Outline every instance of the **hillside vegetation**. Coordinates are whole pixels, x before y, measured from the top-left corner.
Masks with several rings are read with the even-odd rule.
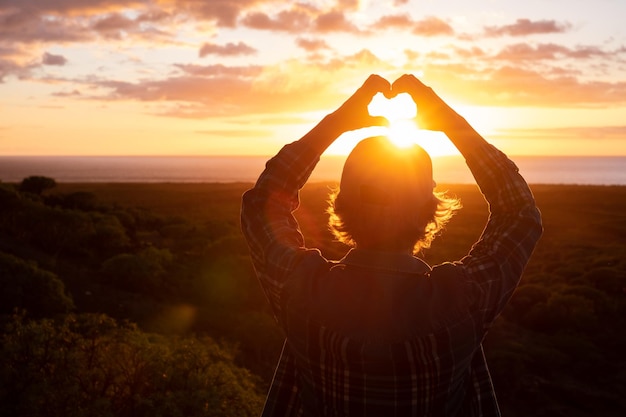
[[[283,340],[257,282],[239,226],[240,196],[251,184],[58,184],[44,177],[32,177],[19,184],[0,184],[0,326],[0,416],[256,416],[260,411]],[[486,352],[504,416],[622,416],[626,410],[626,334],[623,323],[626,306],[626,187],[560,186],[533,186],[544,219],[545,233],[512,300],[487,337]],[[486,205],[475,186],[441,186],[460,197],[465,207],[423,256],[430,263],[462,258],[480,234],[487,217]],[[333,241],[325,226],[325,210],[329,184],[310,184],[302,191],[302,204],[297,215],[309,246],[318,246],[328,258],[338,259],[347,249]]]

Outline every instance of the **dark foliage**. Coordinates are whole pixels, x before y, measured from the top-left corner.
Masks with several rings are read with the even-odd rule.
[[[43,176],[30,176],[22,180],[19,186],[19,191],[32,194],[41,195],[45,191],[54,188],[56,185],[56,181],[51,178]]]
[[[256,279],[238,224],[240,197],[248,184],[57,184],[54,192],[34,193],[9,184],[0,184],[0,312],[5,326],[0,347],[0,415],[257,415],[284,338],[274,321]],[[509,305],[486,337],[486,352],[504,416],[622,416],[626,410],[626,362],[621,355],[626,349],[626,338],[622,323],[626,313],[626,187],[533,186],[547,229]],[[450,190],[461,198],[464,208],[423,256],[431,263],[461,258],[479,236],[487,214],[484,201],[474,186],[450,186]],[[318,246],[327,257],[337,260],[347,249],[334,241],[324,225],[329,184],[310,184],[302,191],[302,205],[296,213],[309,246]],[[25,313],[11,315],[16,308]]]
[[[15,316],[6,324],[0,339],[0,415],[17,416],[95,417],[100,416],[135,417],[161,415],[188,417],[199,416],[255,416],[262,403],[255,378],[246,370],[234,364],[232,352],[208,338],[180,337],[166,337],[147,334],[128,324],[120,324],[102,315],[68,315],[62,321],[43,320],[26,322],[19,316]]]

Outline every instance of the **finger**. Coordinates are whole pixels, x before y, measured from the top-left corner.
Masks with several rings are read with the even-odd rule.
[[[385,95],[389,94],[391,90],[391,84],[384,78],[376,74],[371,74],[359,90],[359,93],[363,95],[363,97],[369,97],[370,99],[379,92]]]
[[[407,93],[411,95],[414,99],[423,94],[429,88],[418,79],[414,76],[410,74],[404,74],[393,83],[391,87],[394,95],[402,93]]]

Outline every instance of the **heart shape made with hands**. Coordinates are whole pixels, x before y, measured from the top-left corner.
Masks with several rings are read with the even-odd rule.
[[[417,107],[411,96],[407,93],[400,93],[388,99],[383,93],[377,93],[372,99],[368,106],[368,113],[372,116],[381,116],[387,119],[390,124],[386,130],[385,135],[396,145],[400,147],[408,147],[415,143],[417,127],[413,120],[417,114]]]
[[[383,93],[377,93],[368,105],[368,111],[371,116],[380,116],[384,117],[391,122],[399,120],[407,120],[414,119],[417,114],[417,107],[411,96],[407,93],[400,93],[388,99]]]

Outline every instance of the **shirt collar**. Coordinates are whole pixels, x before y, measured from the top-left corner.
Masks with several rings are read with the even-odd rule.
[[[410,273],[427,273],[431,271],[430,266],[422,260],[409,254],[368,250],[364,249],[352,249],[338,262],[342,264],[368,268],[393,272]]]

